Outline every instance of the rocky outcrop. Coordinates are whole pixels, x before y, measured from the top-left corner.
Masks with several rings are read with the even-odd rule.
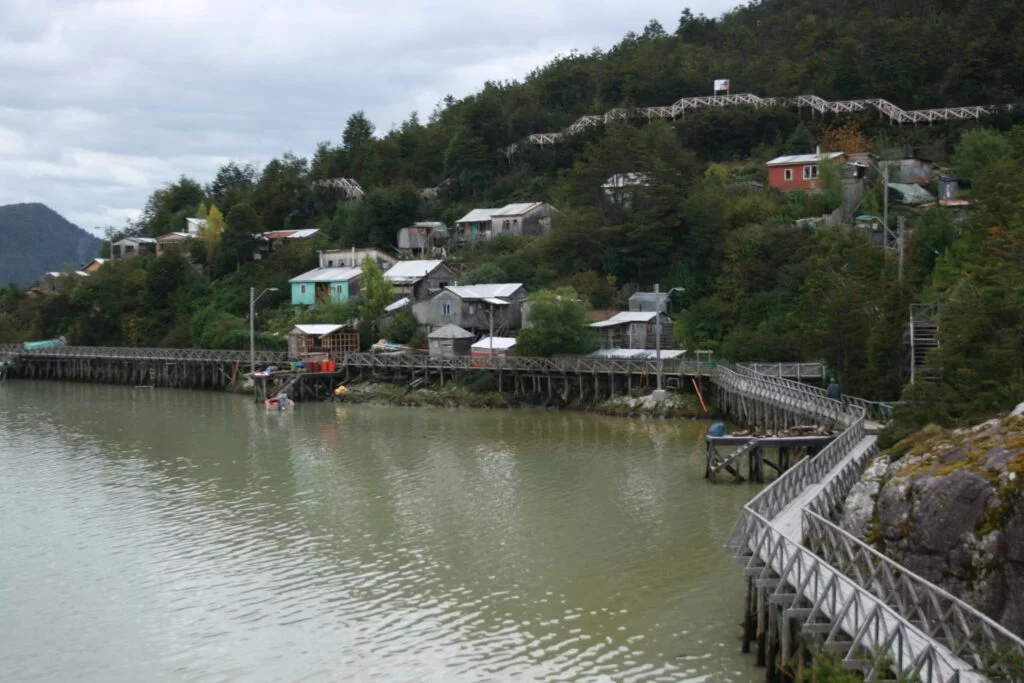
[[[840,523],[844,528],[869,542],[912,571],[969,602],[1016,633],[1024,633],[1024,403],[1009,416],[961,430],[926,429],[901,442],[870,464],[847,498]]]

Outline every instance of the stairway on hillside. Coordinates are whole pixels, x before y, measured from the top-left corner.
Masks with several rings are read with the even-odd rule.
[[[928,356],[931,352],[939,347],[938,332],[939,326],[938,305],[912,305],[911,310],[910,327],[911,369],[911,384],[919,380],[929,382],[938,381],[941,377],[941,370],[928,362]]]

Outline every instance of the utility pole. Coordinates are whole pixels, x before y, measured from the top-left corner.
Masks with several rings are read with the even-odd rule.
[[[278,288],[273,287],[265,289],[258,295],[255,294],[255,288],[250,286],[249,324],[250,338],[250,370],[251,376],[255,374],[255,354],[254,331],[254,322],[255,304],[266,292],[278,291]]]
[[[902,284],[904,277],[904,227],[905,217],[900,215],[897,219],[898,226],[897,231],[898,266],[898,281]]]
[[[889,197],[888,193],[890,166],[888,163],[883,166],[883,223],[884,231],[883,235],[887,235],[889,232],[888,215]]]
[[[662,373],[661,350],[661,315],[662,307],[660,295],[660,285],[655,283],[654,288],[656,308],[656,321],[655,325],[656,337],[656,363],[657,367],[656,388],[659,393],[662,389]]]

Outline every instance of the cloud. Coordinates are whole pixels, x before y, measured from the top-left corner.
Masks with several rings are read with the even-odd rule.
[[[668,0],[638,0],[621,4],[560,0],[479,3],[472,0],[381,0],[371,3],[348,0],[293,0],[275,3],[227,0],[0,0],[0,60],[5,74],[0,83],[0,204],[41,200],[85,228],[117,223],[137,213],[152,190],[184,173],[208,182],[220,164],[232,159],[262,163],[289,150],[309,155],[319,140],[339,140],[347,115],[361,108],[385,132],[417,109],[425,117],[446,94],[462,97],[480,88],[484,81],[518,79],[558,54],[614,45],[628,29],[638,31],[653,17],[672,31],[682,7]],[[736,0],[693,0],[690,8],[715,16],[737,4]]]

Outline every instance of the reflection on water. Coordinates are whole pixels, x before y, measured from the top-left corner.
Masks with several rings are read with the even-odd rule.
[[[493,680],[752,681],[752,660],[738,654],[742,578],[720,548],[751,488],[705,485],[703,474],[702,424],[601,418],[573,413],[420,409],[303,404],[293,413],[268,412],[242,398],[217,394],[51,383],[0,383],[0,658],[4,680],[45,681],[238,680]]]

